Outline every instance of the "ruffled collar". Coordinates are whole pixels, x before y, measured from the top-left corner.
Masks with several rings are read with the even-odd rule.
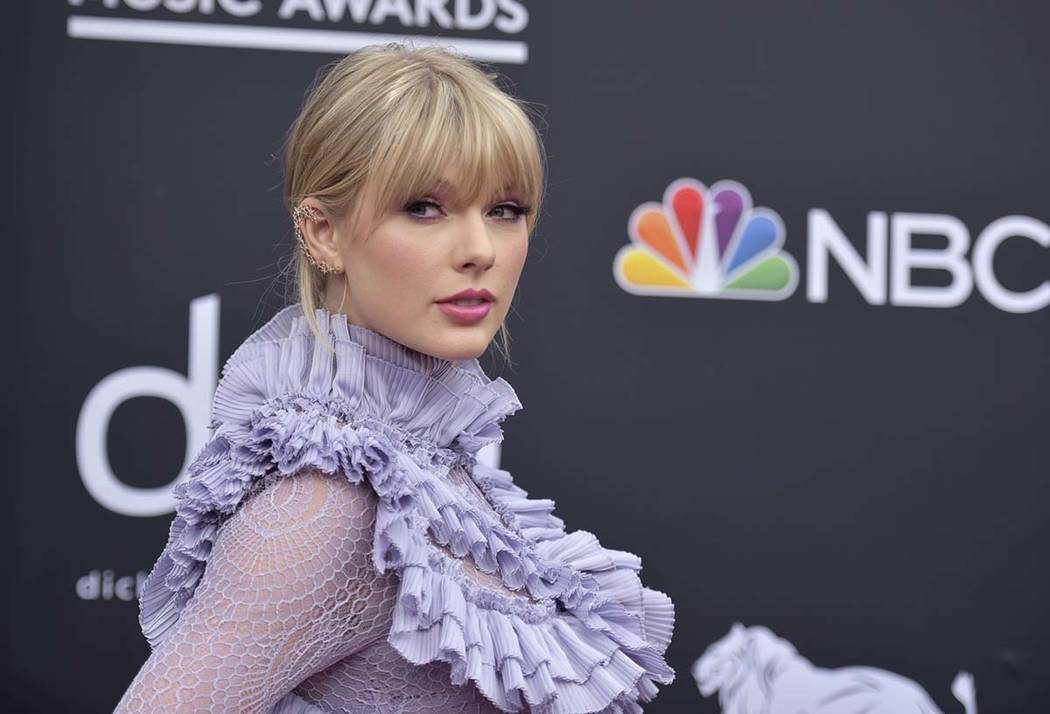
[[[627,712],[637,714],[675,674],[663,657],[673,631],[674,607],[669,597],[640,583],[641,560],[631,553],[604,548],[589,531],[567,532],[550,499],[530,498],[505,471],[476,460],[482,446],[503,440],[500,422],[522,406],[505,380],[488,378],[475,360],[449,361],[422,354],[376,332],[348,323],[345,316],[317,310],[318,323],[334,350],[320,344],[297,304],[283,310],[236,349],[224,368],[212,409],[212,435],[189,467],[189,479],[176,485],[176,511],[165,550],[144,583],[140,603],[140,624],[152,647],[164,639],[195,591],[222,523],[233,514],[256,483],[313,468],[358,483],[367,482],[378,496],[373,542],[373,563],[378,572],[397,571],[399,582],[388,642],[410,663],[448,662],[452,685],[471,683],[501,711],[564,714]],[[522,596],[511,596],[476,585],[461,567],[466,558]],[[460,470],[483,491],[494,511],[479,510],[449,475]]]
[[[485,445],[502,441],[501,421],[523,407],[512,386],[502,378],[489,379],[477,359],[451,361],[420,352],[378,332],[349,322],[346,315],[319,308],[315,311],[318,325],[334,350],[334,360],[312,331],[299,303],[280,310],[269,322],[245,340],[227,361],[214,399],[211,427],[214,431],[228,424],[244,424],[252,418],[250,411],[277,398],[299,409],[319,408],[327,413],[341,412],[346,420],[376,428],[405,445],[415,454],[446,462],[463,455],[474,456]]]

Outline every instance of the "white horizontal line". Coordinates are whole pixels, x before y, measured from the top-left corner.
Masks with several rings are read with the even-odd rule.
[[[523,64],[528,61],[528,43],[518,41],[436,37],[432,36],[255,26],[215,23],[168,21],[148,19],[117,18],[71,15],[67,21],[67,35],[72,38],[163,43],[206,46],[299,51],[345,54],[368,45],[396,42],[420,46],[450,47],[460,53],[482,61]]]

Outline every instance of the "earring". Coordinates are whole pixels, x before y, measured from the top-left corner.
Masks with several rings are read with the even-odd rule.
[[[304,239],[301,227],[301,220],[305,218],[311,220],[319,220],[321,217],[315,209],[300,203],[292,212],[292,216],[296,238],[302,251],[310,262],[323,274],[340,273],[341,269],[330,266],[326,263],[317,261],[309,250]]]

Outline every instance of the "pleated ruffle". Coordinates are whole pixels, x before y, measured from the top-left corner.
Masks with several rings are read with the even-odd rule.
[[[414,496],[410,514],[384,513],[385,533],[377,522],[377,542],[397,548],[400,555],[393,563],[402,576],[389,642],[407,659],[418,664],[439,660],[451,663],[453,684],[474,681],[482,693],[503,711],[571,712],[640,711],[636,703],[650,700],[657,692],[655,683],[669,684],[675,676],[663,657],[673,631],[674,607],[667,595],[643,586],[639,578],[640,559],[631,553],[603,548],[594,534],[584,531],[565,532],[562,521],[553,514],[554,501],[528,498],[525,491],[514,485],[508,472],[470,461],[475,479],[503,520],[475,507],[453,482],[404,458],[401,466]],[[521,592],[520,598],[479,587],[463,573],[461,563],[432,546],[431,540],[446,545],[458,556],[470,559],[480,570],[499,575],[506,587]],[[422,516],[421,527],[414,529],[409,524],[414,516]]]
[[[674,627],[674,604],[665,594],[642,586],[638,556],[605,548],[587,531],[567,532],[550,499],[531,499],[505,471],[476,462],[477,450],[502,438],[501,421],[522,407],[509,383],[488,379],[475,361],[449,362],[418,353],[382,335],[346,322],[345,317],[318,310],[318,321],[334,341],[335,355],[317,346],[298,305],[287,308],[246,341],[226,363],[213,407],[212,436],[189,468],[190,479],[176,486],[177,507],[165,550],[145,582],[140,603],[140,624],[153,647],[174,624],[203,574],[216,532],[258,481],[313,468],[370,485],[378,497],[372,561],[379,572],[395,569],[400,581],[388,641],[407,660],[420,665],[437,660],[449,662],[452,684],[473,683],[499,710],[565,714],[588,712],[638,712],[675,673],[663,658]],[[478,508],[448,476],[450,468],[462,468],[488,498],[496,513]],[[467,575],[459,558],[468,559],[483,571],[497,575],[518,597],[479,586]],[[458,559],[435,545],[445,545]]]

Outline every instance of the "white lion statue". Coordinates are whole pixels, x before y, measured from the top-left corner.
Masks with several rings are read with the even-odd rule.
[[[765,626],[746,627],[735,622],[727,635],[707,648],[693,664],[692,674],[702,695],[706,697],[717,691],[723,714],[943,714],[923,688],[911,680],[886,670],[860,666],[826,669],[817,667],[800,655],[791,643],[778,637]],[[961,671],[952,682],[952,694],[963,704],[966,714],[977,714],[974,682],[971,674]]]

